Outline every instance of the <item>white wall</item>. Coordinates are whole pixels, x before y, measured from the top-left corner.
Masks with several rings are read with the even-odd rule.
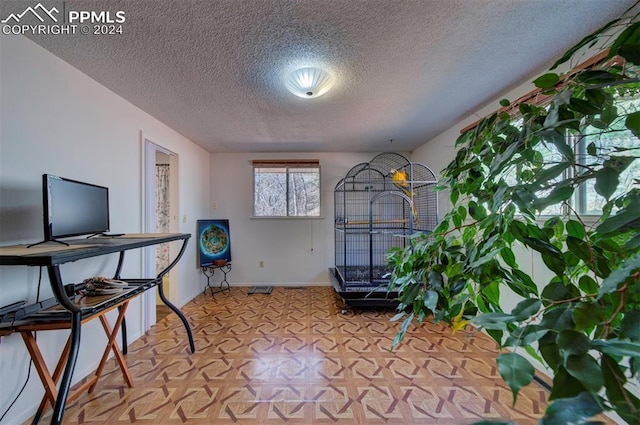
[[[41,174],[49,173],[106,186],[110,188],[111,231],[116,232],[141,232],[141,134],[179,155],[179,232],[194,233],[196,218],[207,215],[209,204],[209,153],[24,37],[1,35],[0,42],[0,245],[37,241],[43,239],[42,220]],[[5,384],[0,392],[0,415],[4,412],[26,379],[30,359],[19,335],[2,336],[0,347],[0,374]],[[36,296],[39,270],[35,268],[0,266],[0,306],[19,300],[34,301]],[[96,320],[83,328],[81,349],[74,380],[78,380],[95,369],[106,339]],[[192,240],[176,273],[179,289],[175,302],[180,307],[202,291],[202,278],[195,266],[195,244]],[[112,275],[117,259],[114,255],[63,265],[61,271],[66,282],[78,282],[91,275]],[[2,423],[21,423],[33,414],[43,392],[41,383],[33,369],[28,387]],[[39,332],[38,341],[51,370],[69,332]],[[135,300],[129,308],[127,319],[130,342],[141,335],[141,310],[139,301]],[[141,255],[138,249],[127,253],[122,276],[139,277],[141,272]],[[42,281],[40,299],[51,296],[45,269]]]
[[[335,186],[354,165],[372,160],[377,153],[333,153],[275,154],[256,153],[228,154],[211,154],[211,202],[217,206],[216,210],[211,209],[208,218],[229,219],[233,268],[228,277],[230,284],[235,286],[269,284],[284,286],[311,285],[329,285],[328,267],[334,267],[333,194]],[[279,219],[253,218],[253,174],[252,159],[319,159],[321,168],[321,218]],[[220,276],[215,275],[214,282],[220,282]],[[264,268],[259,267],[259,261],[264,261]]]
[[[411,161],[420,162],[428,166],[437,174],[440,180],[443,169],[456,157],[455,143],[460,134],[461,129],[491,114],[500,108],[499,101],[504,98],[513,101],[533,90],[535,86],[528,81],[519,86],[498,96],[484,107],[476,111],[472,111],[460,121],[450,128],[412,152]],[[537,253],[516,247],[515,251],[517,260],[522,270],[529,274],[541,289],[549,282],[553,275],[546,267]],[[509,311],[521,300],[507,288],[503,289],[501,299],[505,311]],[[448,191],[442,191],[438,193],[439,209],[440,218],[449,211],[451,207]],[[536,73],[531,75],[530,80],[534,80]],[[545,70],[539,70],[541,75]],[[557,71],[562,72],[562,67]]]
[[[455,143],[460,134],[461,129],[491,114],[500,108],[499,101],[504,98],[513,101],[535,89],[534,85],[528,81],[535,79],[536,73],[532,73],[531,78],[519,86],[498,96],[481,109],[469,112],[467,116],[450,128],[412,152],[411,161],[420,162],[428,166],[441,178],[441,173],[455,157],[456,152]],[[547,269],[538,253],[522,246],[516,245],[514,251],[518,264],[522,270],[530,276],[537,285],[540,291],[547,285],[554,274]],[[500,300],[502,309],[508,312],[523,299],[505,286],[501,288],[501,296]],[[451,209],[448,191],[441,191],[438,196],[440,218]],[[544,374],[550,375],[551,371],[542,364],[522,350],[517,351],[525,356]],[[561,66],[556,72],[562,72],[566,66]],[[543,74],[545,70],[538,70],[539,74]]]

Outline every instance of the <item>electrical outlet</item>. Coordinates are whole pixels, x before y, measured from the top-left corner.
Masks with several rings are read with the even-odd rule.
[[[217,210],[218,206],[217,208],[217,204],[218,203],[214,202],[212,204],[212,210]]]
[[[187,218],[186,213],[184,216],[183,214],[182,222],[185,223],[187,222]]]
[[[264,261],[260,260],[262,261],[259,261],[259,266],[260,268],[264,268]]]

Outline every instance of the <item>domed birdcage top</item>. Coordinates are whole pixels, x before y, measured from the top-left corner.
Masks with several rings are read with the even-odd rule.
[[[338,182],[336,188],[346,182],[369,180],[385,179],[390,177],[399,172],[403,174],[407,181],[415,186],[417,185],[432,184],[437,182],[437,178],[431,169],[423,164],[411,162],[404,156],[400,154],[391,152],[385,152],[374,157],[370,162],[357,164],[348,171],[345,177]]]

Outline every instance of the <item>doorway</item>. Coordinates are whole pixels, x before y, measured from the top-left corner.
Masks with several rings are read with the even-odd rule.
[[[142,138],[144,155],[143,174],[143,192],[144,196],[143,217],[144,233],[169,233],[178,231],[178,155],[143,136]],[[174,255],[172,244],[162,244],[145,249],[143,262],[144,276],[155,276],[169,264],[170,260]],[[149,291],[147,297],[144,301],[145,307],[143,315],[143,328],[145,332],[167,313],[163,307],[165,307],[158,296]],[[175,268],[165,276],[162,283],[165,294],[170,301],[177,299],[176,286],[171,284],[174,279]]]
[[[171,205],[170,193],[171,185],[171,174],[170,155],[161,151],[156,151],[156,162],[155,166],[156,176],[156,231],[159,233],[170,233],[171,229],[170,223],[171,219],[170,211]],[[156,245],[155,261],[156,275],[169,266],[170,261],[170,243]],[[161,300],[158,294],[156,294],[156,322],[165,317],[171,311]],[[162,284],[165,294],[171,294],[170,290],[171,276],[168,274],[164,276]]]

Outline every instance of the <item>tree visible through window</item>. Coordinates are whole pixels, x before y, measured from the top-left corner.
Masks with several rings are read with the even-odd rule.
[[[320,168],[318,160],[254,160],[253,164],[254,174],[254,216],[259,217],[320,217]]]
[[[574,176],[573,174],[602,168],[603,158],[610,159],[617,157],[637,157],[640,153],[640,139],[627,129],[623,118],[619,118],[616,122],[610,123],[608,132],[599,129],[602,125],[596,121],[582,126],[580,130],[565,135],[567,145],[571,148],[572,154],[577,158],[578,166],[573,169],[566,169],[552,180],[557,183]],[[598,194],[595,188],[595,180],[592,179],[580,186],[564,204],[555,203],[539,212],[541,216],[567,214],[571,208],[581,215],[601,215],[606,199]],[[542,169],[551,171],[556,167],[562,167],[563,155],[555,144],[542,142],[535,147],[536,156],[529,165],[534,169],[524,169],[520,163],[506,170],[503,177],[509,186],[516,184],[518,175],[529,175],[525,173],[538,172]],[[640,160],[636,159],[617,177],[617,188],[612,197],[625,193],[635,187],[640,187]],[[627,115],[640,110],[640,89],[620,95],[614,90],[610,90],[614,100],[613,107],[625,110]],[[513,123],[514,131],[521,131],[523,124],[522,119],[515,119]],[[549,194],[550,190],[536,192],[536,196],[543,197]],[[548,108],[547,104],[539,107]]]
[[[610,125],[616,131],[603,133],[597,126],[589,125],[583,132],[583,136],[578,145],[580,161],[585,168],[603,165],[595,161],[597,157],[605,157],[614,158],[618,156],[626,157],[640,155],[640,140],[635,136],[625,126],[624,120],[620,119]],[[577,194],[578,198],[578,211],[583,214],[590,215],[597,215],[601,213],[606,200],[595,192],[595,181],[591,180],[582,186]],[[632,187],[637,186],[640,179],[640,160],[635,159],[618,177],[618,186],[613,198],[629,191]],[[624,109],[627,114],[640,111],[640,99],[637,91],[625,96],[616,96],[615,108]],[[599,155],[594,156],[595,152]]]

